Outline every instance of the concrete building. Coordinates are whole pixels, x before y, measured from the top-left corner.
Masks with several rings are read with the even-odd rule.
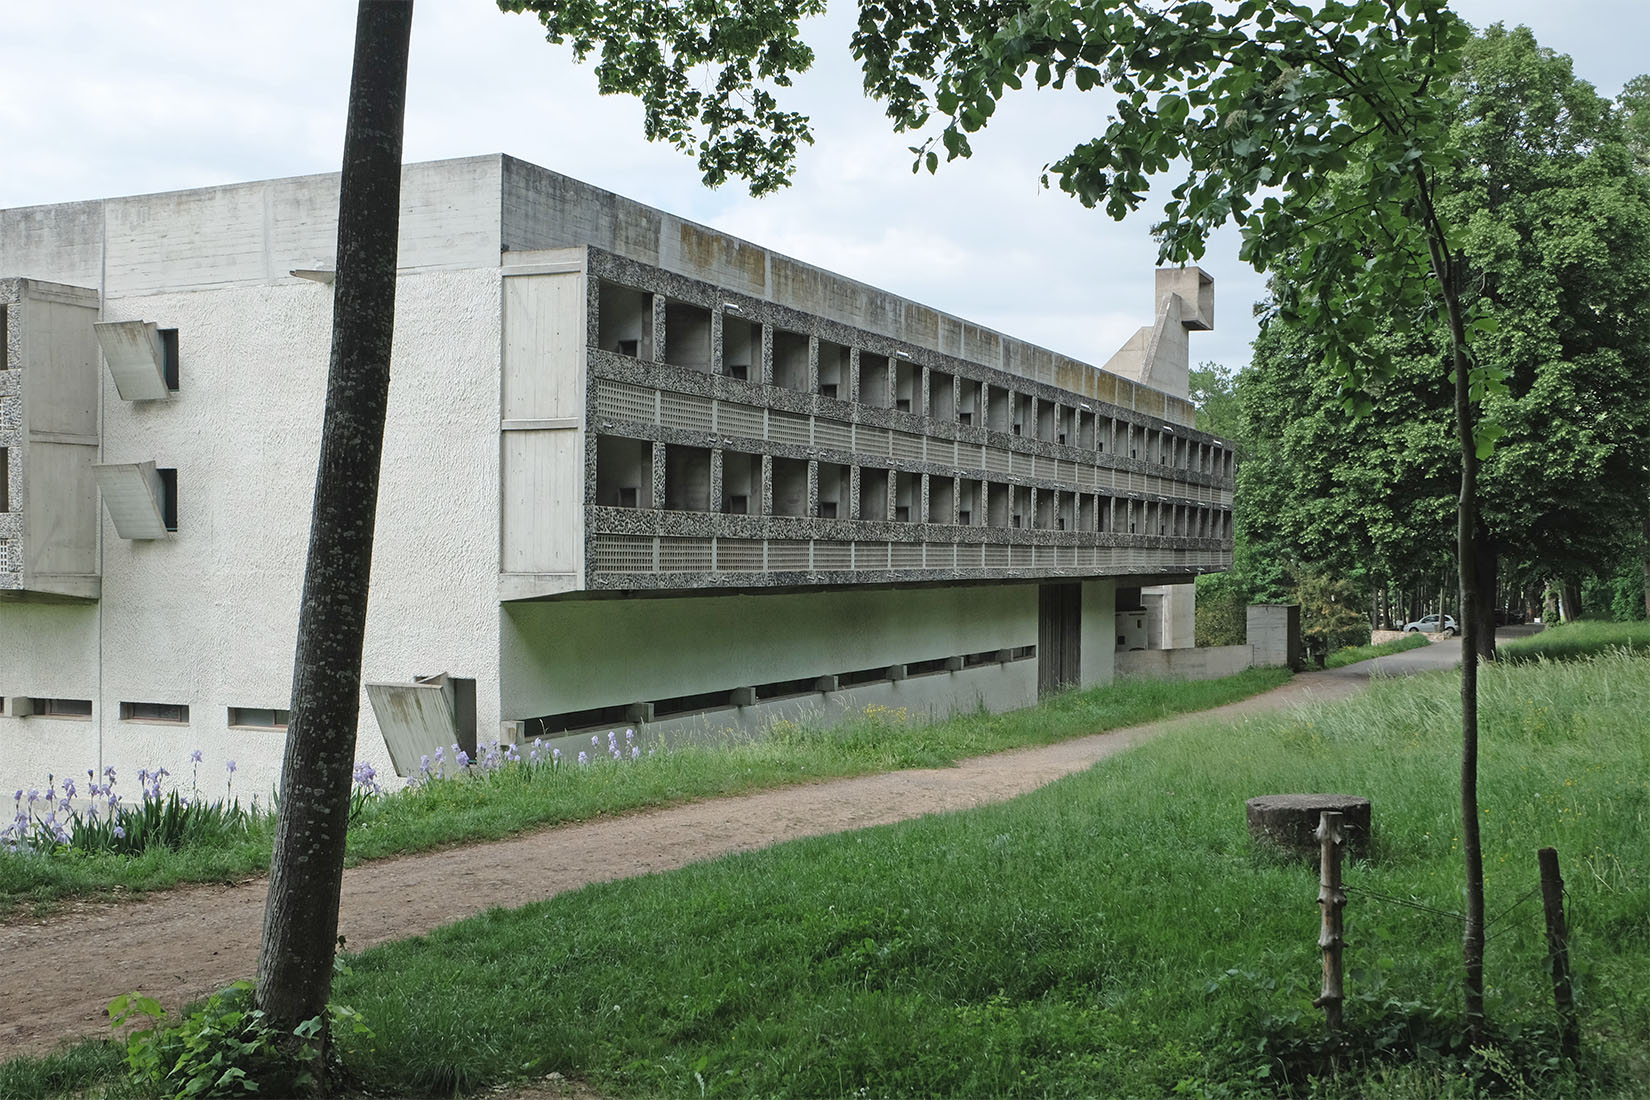
[[[388,769],[387,735],[403,768],[437,740],[568,738],[627,724],[641,732],[753,726],[773,717],[885,705],[927,713],[1019,707],[1060,686],[1108,682],[1117,648],[1190,646],[1189,579],[1231,563],[1232,454],[1197,430],[1186,394],[1187,334],[1213,324],[1212,282],[1196,269],[1157,272],[1155,320],[1102,370],[505,156],[412,165],[405,170],[396,341],[365,660],[360,756]],[[0,786],[104,767],[180,766],[192,748],[240,763],[239,791],[269,790],[279,769],[329,343],[337,176],[327,175],[0,212]]]

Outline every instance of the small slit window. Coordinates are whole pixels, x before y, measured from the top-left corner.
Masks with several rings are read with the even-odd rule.
[[[124,701],[119,704],[120,720],[134,722],[178,724],[187,724],[189,720],[189,707],[185,704],[174,704]]]
[[[93,711],[92,701],[88,699],[50,698],[36,698],[30,701],[32,713],[37,716],[79,719],[91,719]]]
[[[231,727],[277,729],[285,729],[290,723],[290,711],[286,709],[279,709],[228,707],[228,723]]]

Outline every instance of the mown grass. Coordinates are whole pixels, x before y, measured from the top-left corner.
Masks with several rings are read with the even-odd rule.
[[[1325,663],[1325,668],[1336,668],[1379,657],[1424,647],[1431,644],[1430,638],[1424,634],[1411,633],[1383,643],[1343,648],[1329,655]]]
[[[1525,662],[1539,660],[1572,660],[1585,658],[1612,647],[1619,647],[1634,651],[1650,651],[1650,622],[1616,622],[1583,620],[1577,622],[1548,626],[1536,634],[1498,644],[1497,649],[1499,658],[1513,662]]]
[[[1380,682],[1351,702],[1179,733],[1004,805],[792,844],[659,875],[594,887],[516,911],[498,911],[355,957],[337,992],[377,1028],[376,1052],[357,1070],[392,1090],[439,1093],[552,1070],[588,1078],[610,1095],[1227,1096],[1292,1092],[1330,1097],[1471,1096],[1478,1085],[1439,1053],[1459,1048],[1459,924],[1376,895],[1452,912],[1460,907],[1454,676]],[[1616,652],[1586,663],[1487,667],[1483,677],[1482,805],[1490,911],[1489,986],[1498,1064],[1531,1096],[1641,1095],[1650,1061],[1650,896],[1642,854],[1650,849],[1649,660]],[[1373,798],[1376,858],[1349,868],[1350,1030],[1360,1037],[1339,1077],[1309,1081],[1318,971],[1316,868],[1256,852],[1243,826],[1246,797],[1288,790],[1341,790]],[[1548,1061],[1553,1042],[1534,852],[1554,844],[1565,866],[1588,1057],[1579,1069]],[[1407,1056],[1357,1058],[1380,1043]]]
[[[1275,669],[1252,669],[1231,678],[1197,683],[1133,680],[1060,696],[1040,706],[1003,714],[972,713],[922,725],[898,711],[874,707],[837,726],[782,721],[765,739],[731,738],[717,745],[683,743],[633,762],[612,763],[602,756],[590,767],[507,768],[370,800],[350,830],[347,860],[352,863],[502,837],[528,829],[796,783],[909,768],[948,766],[963,758],[1139,724],[1252,696],[1283,683],[1289,673]],[[256,819],[246,833],[177,849],[151,848],[133,859],[105,853],[0,853],[0,915],[25,904],[46,905],[68,896],[162,889],[182,883],[233,881],[267,872],[273,829],[269,818]]]
[[[1383,681],[1349,702],[1190,728],[1003,805],[784,845],[663,874],[599,885],[515,911],[498,911],[354,956],[334,992],[376,1028],[375,1050],[351,1068],[382,1093],[437,1095],[554,1071],[588,1080],[606,1096],[1304,1096],[1401,1100],[1498,1094],[1550,1097],[1650,1096],[1650,883],[1650,741],[1642,733],[1650,696],[1650,659],[1617,651],[1585,662],[1490,665],[1483,670],[1481,794],[1490,915],[1488,978],[1495,1048],[1474,1063],[1459,1062],[1459,921],[1411,908],[1459,909],[1456,677],[1447,674]],[[1256,850],[1243,826],[1246,797],[1292,790],[1340,790],[1374,800],[1374,858],[1350,865],[1348,1046],[1334,1075],[1314,1055],[1319,964],[1315,866]],[[1556,846],[1563,862],[1587,1055],[1573,1068],[1555,1060],[1534,852]]]

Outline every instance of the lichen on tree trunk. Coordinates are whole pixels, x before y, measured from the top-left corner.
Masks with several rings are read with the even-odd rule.
[[[360,694],[360,673],[393,335],[404,108],[412,0],[363,0],[359,7],[341,179],[332,348],[295,660],[291,707],[255,1001],[283,1031],[324,1013],[330,996]]]

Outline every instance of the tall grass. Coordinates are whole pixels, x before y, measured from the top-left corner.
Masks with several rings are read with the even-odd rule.
[[[610,1095],[1239,1096],[1288,1092],[1329,1097],[1467,1096],[1478,1086],[1442,1055],[1459,1048],[1459,921],[1412,908],[1460,909],[1453,676],[1383,682],[1352,702],[1176,734],[1004,805],[787,845],[662,875],[598,886],[513,912],[499,911],[356,957],[337,994],[374,1023],[378,1048],[360,1071],[390,1090],[439,1091],[554,1070],[589,1078]],[[1650,749],[1641,718],[1650,708],[1650,661],[1618,653],[1577,664],[1486,668],[1482,681],[1484,841],[1491,914],[1488,973],[1498,1063],[1529,1096],[1634,1095],[1650,1065],[1650,894],[1643,857],[1650,846]],[[1317,1028],[1316,869],[1257,851],[1244,830],[1245,798],[1288,790],[1337,790],[1373,798],[1375,857],[1349,868],[1350,1024],[1364,1055],[1338,1077],[1314,1083],[1291,1056]],[[1551,1029],[1534,851],[1557,846],[1567,873],[1573,951],[1590,1054],[1578,1071],[1549,1061]]]
[[[1585,620],[1547,627],[1536,634],[1497,645],[1498,656],[1508,661],[1573,660],[1588,657],[1609,648],[1622,648],[1634,651],[1650,651],[1650,622],[1615,622]]]
[[[839,725],[781,722],[765,738],[731,737],[719,744],[680,744],[634,761],[612,762],[601,752],[590,766],[471,768],[456,778],[426,783],[416,790],[358,800],[348,839],[349,863],[502,837],[527,829],[801,782],[917,767],[943,767],[972,756],[1114,729],[1219,705],[1266,691],[1288,679],[1283,670],[1255,669],[1222,680],[1197,683],[1130,681],[1060,696],[1039,706],[1005,714],[972,713],[925,725],[896,710],[875,706]],[[176,846],[144,843],[125,855],[103,851],[0,851],[0,914],[23,904],[47,905],[59,898],[112,891],[160,889],[186,882],[231,881],[267,872],[273,821],[256,814],[225,830],[179,833]],[[151,836],[177,833],[188,814],[165,814],[167,799],[157,794]],[[132,829],[151,828],[145,817],[131,821]]]

